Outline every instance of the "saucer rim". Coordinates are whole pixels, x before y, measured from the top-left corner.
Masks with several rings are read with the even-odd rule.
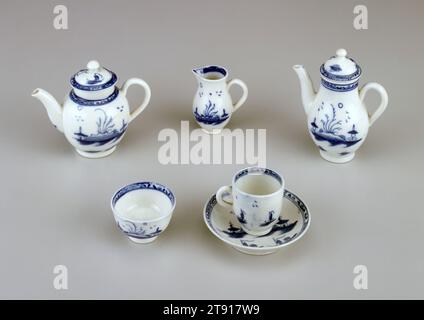
[[[248,247],[248,251],[265,251],[274,250],[274,252],[281,248],[285,247],[294,243],[303,237],[307,232],[310,226],[311,222],[311,214],[308,205],[298,195],[287,189],[284,189],[284,193],[285,191],[289,192],[297,198],[302,201],[302,202],[305,207],[308,214],[308,220],[305,228],[301,234],[296,238],[285,243],[277,246],[269,247]],[[206,216],[206,209],[210,201],[215,195],[216,198],[216,191],[208,199],[204,206],[203,211],[203,219],[207,227],[213,235],[214,235],[220,240],[234,248],[242,248],[246,249],[246,246],[240,245],[233,243],[222,237],[211,227],[207,221]],[[216,205],[220,205],[217,202]],[[291,200],[285,199],[289,201]],[[284,199],[284,194],[283,197]]]

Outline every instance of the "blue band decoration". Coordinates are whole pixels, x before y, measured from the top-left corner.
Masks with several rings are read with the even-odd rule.
[[[355,83],[343,84],[337,84],[329,82],[323,79],[321,79],[321,82],[324,87],[330,90],[338,92],[345,92],[353,90],[357,88],[358,86],[358,81],[354,82]]]
[[[347,75],[339,75],[331,73],[330,73],[325,69],[324,64],[321,65],[320,70],[321,75],[326,78],[330,80],[337,81],[351,81],[359,78],[362,72],[360,67],[359,65],[355,63],[356,65],[356,70],[354,73]],[[354,62],[351,58],[350,60]]]
[[[115,73],[105,68],[105,70],[106,70],[111,73],[111,79],[105,83],[103,84],[86,86],[88,85],[83,85],[77,82],[75,78],[80,72],[83,72],[87,70],[81,70],[74,76],[70,79],[70,82],[71,86],[77,89],[85,91],[97,91],[101,90],[106,89],[114,85],[117,81],[117,77]]]
[[[111,102],[116,99],[119,94],[119,89],[115,88],[114,92],[109,96],[106,98],[98,100],[88,100],[80,97],[75,94],[74,90],[71,90],[69,96],[71,100],[80,106],[99,106],[107,104]]]
[[[161,184],[153,182],[139,182],[128,185],[122,188],[118,191],[115,194],[112,199],[112,203],[113,207],[114,207],[119,199],[127,193],[136,190],[141,190],[145,189],[158,191],[162,193],[168,197],[172,205],[176,204],[175,203],[175,197],[171,190],[167,187]]]
[[[243,171],[238,172],[236,176],[235,177],[234,182],[235,182],[245,175],[248,175],[254,173],[258,173],[268,175],[274,178],[281,184],[282,184],[282,179],[279,174],[270,169],[257,167],[251,167],[253,168],[248,168],[241,170]]]
[[[223,78],[224,77],[227,75],[227,71],[222,67],[218,66],[208,66],[201,69],[201,71],[202,74],[205,74],[214,72],[222,74]]]

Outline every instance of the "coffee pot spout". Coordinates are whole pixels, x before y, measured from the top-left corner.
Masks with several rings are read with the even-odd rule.
[[[63,120],[62,107],[53,96],[44,90],[39,88],[32,91],[32,96],[36,98],[42,102],[47,111],[50,120],[55,127],[61,132],[63,132]]]
[[[294,70],[297,74],[300,82],[301,90],[302,101],[305,112],[308,115],[311,109],[316,96],[316,93],[314,89],[313,84],[310,77],[305,68],[301,65],[294,65],[293,68]]]

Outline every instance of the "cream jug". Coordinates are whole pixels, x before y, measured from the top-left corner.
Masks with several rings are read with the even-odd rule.
[[[205,132],[215,134],[220,133],[221,131],[229,121],[232,115],[247,99],[248,91],[246,84],[242,81],[238,79],[227,80],[228,72],[224,67],[211,65],[192,70],[198,82],[198,87],[193,102],[193,113],[197,122]],[[230,87],[235,84],[239,85],[243,91],[242,96],[237,103],[233,104],[229,91]]]

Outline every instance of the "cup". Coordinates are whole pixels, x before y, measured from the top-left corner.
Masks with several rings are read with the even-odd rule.
[[[243,230],[249,234],[256,236],[260,236],[269,233],[278,220],[282,209],[284,190],[284,178],[271,169],[258,167],[249,167],[238,172],[234,175],[231,186],[224,186],[219,189],[216,194],[216,198],[219,205],[228,208],[232,208]]]
[[[159,234],[163,232],[170,222],[176,202],[175,197],[171,190],[167,187],[161,184],[153,182],[136,182],[123,187],[112,196],[111,205],[115,220],[119,228],[133,241],[137,243],[148,243],[154,241]]]

